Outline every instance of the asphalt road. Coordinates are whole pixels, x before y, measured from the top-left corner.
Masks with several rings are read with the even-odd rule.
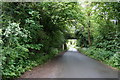
[[[107,66],[100,62],[90,58],[76,51],[68,51],[63,55],[58,57],[53,60],[48,62],[45,64],[44,65],[33,68],[33,70],[25,72],[21,77],[22,78],[117,78],[118,76],[118,71]]]

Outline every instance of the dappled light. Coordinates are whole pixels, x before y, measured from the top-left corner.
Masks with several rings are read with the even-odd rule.
[[[68,39],[67,45],[68,51],[77,51],[76,46],[76,44],[77,40],[75,39]]]

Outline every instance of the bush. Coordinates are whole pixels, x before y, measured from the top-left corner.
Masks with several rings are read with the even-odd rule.
[[[50,53],[52,56],[56,56],[58,53],[58,49],[56,48],[52,48],[50,49]]]
[[[2,55],[5,56],[1,59],[3,60],[2,66],[3,64],[3,69],[2,75],[3,73],[3,78],[12,78],[20,76],[21,74],[27,70],[31,69],[34,66],[45,63],[47,60],[52,58],[56,56],[60,50],[64,50],[62,48],[63,43],[64,45],[66,41],[65,35],[69,33],[69,29],[68,27],[71,19],[72,13],[76,13],[79,8],[78,6],[77,10],[74,6],[73,8],[70,7],[75,5],[75,3],[70,4],[70,3],[25,3],[4,3],[1,5],[4,5],[2,9],[2,13],[3,13],[0,17],[2,18],[1,25],[2,23],[2,27],[0,30],[0,44],[3,44],[2,51]],[[72,9],[70,12],[71,14],[67,14],[68,10],[69,10]],[[77,20],[76,17],[73,16],[75,20]],[[11,14],[11,10],[12,8],[12,12]],[[59,12],[63,12],[62,14]],[[67,15],[66,17],[63,15]],[[49,7],[51,6],[52,8]]]
[[[116,67],[120,69],[120,54],[118,53],[117,53],[112,56],[111,57],[108,61],[109,65],[114,66],[112,67]]]
[[[19,76],[24,72],[27,70],[31,69],[31,68],[40,64],[42,64],[46,62],[48,60],[52,58],[50,55],[50,54],[43,55],[42,53],[36,53],[28,52],[30,51],[26,48],[22,46],[18,46],[15,48],[6,47],[2,48],[1,53],[2,51],[2,58],[1,56],[2,60],[2,75],[3,79],[8,78],[14,78]],[[56,54],[58,51],[59,50],[55,49],[52,51],[52,54]],[[32,54],[34,55],[29,55]]]
[[[114,53],[110,51],[107,51],[103,49],[93,47],[89,47],[91,48],[83,49],[84,48],[78,49],[78,50],[83,53],[91,57],[92,58],[97,59],[95,60],[99,60],[103,62],[107,63],[107,64],[117,68],[120,69],[120,54],[118,53]]]

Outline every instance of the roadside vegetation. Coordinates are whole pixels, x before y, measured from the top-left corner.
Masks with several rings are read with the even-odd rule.
[[[83,6],[84,10],[82,11],[84,14],[84,19],[82,20],[83,22],[79,25],[81,25],[76,33],[77,39],[78,37],[77,46],[81,48],[77,49],[82,53],[83,53],[93,58],[101,61],[113,67],[120,69],[120,7],[120,3],[115,2],[113,3],[111,2],[101,3],[95,2],[97,3],[85,3]]]
[[[85,3],[69,2],[65,3],[61,2],[57,3],[58,2],[45,2],[29,3],[17,2],[11,3],[13,2],[7,3],[5,2],[1,4],[2,10],[2,12],[0,16],[2,20],[1,19],[0,23],[3,27],[0,27],[0,61],[1,59],[0,65],[3,80],[4,79],[10,78],[14,78],[18,77],[26,71],[31,69],[36,66],[42,64],[58,55],[58,53],[59,53],[66,50],[67,48],[66,44],[67,40],[68,39],[72,37],[77,38],[77,45],[79,51],[84,53],[89,56],[98,60],[105,62],[110,65],[119,69],[120,69],[120,11],[120,3]]]
[[[12,3],[7,3],[3,2],[1,6],[2,6],[2,14],[0,17],[2,18],[1,25],[2,23],[2,27],[0,29],[0,33],[1,37],[0,40],[1,48],[0,53],[1,57],[0,58],[2,62],[0,63],[2,71],[2,77],[3,79],[10,78],[14,78],[18,77],[23,73],[28,70],[32,69],[32,67],[45,63],[45,62],[54,57],[60,52],[61,52],[67,49],[66,46],[67,37],[68,37],[70,32],[70,28],[73,24],[74,23],[73,21],[77,20],[79,15],[76,15],[76,14],[79,9],[79,5],[78,7],[77,3],[58,3],[52,2],[48,3],[43,2],[33,3],[16,2]]]

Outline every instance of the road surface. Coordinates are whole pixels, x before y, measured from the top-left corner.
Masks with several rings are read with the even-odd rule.
[[[44,65],[33,68],[33,70],[25,72],[21,77],[22,78],[117,78],[118,76],[118,71],[107,66],[100,62],[90,58],[76,51],[67,51],[64,55],[57,57],[53,60],[48,62],[45,64]]]

